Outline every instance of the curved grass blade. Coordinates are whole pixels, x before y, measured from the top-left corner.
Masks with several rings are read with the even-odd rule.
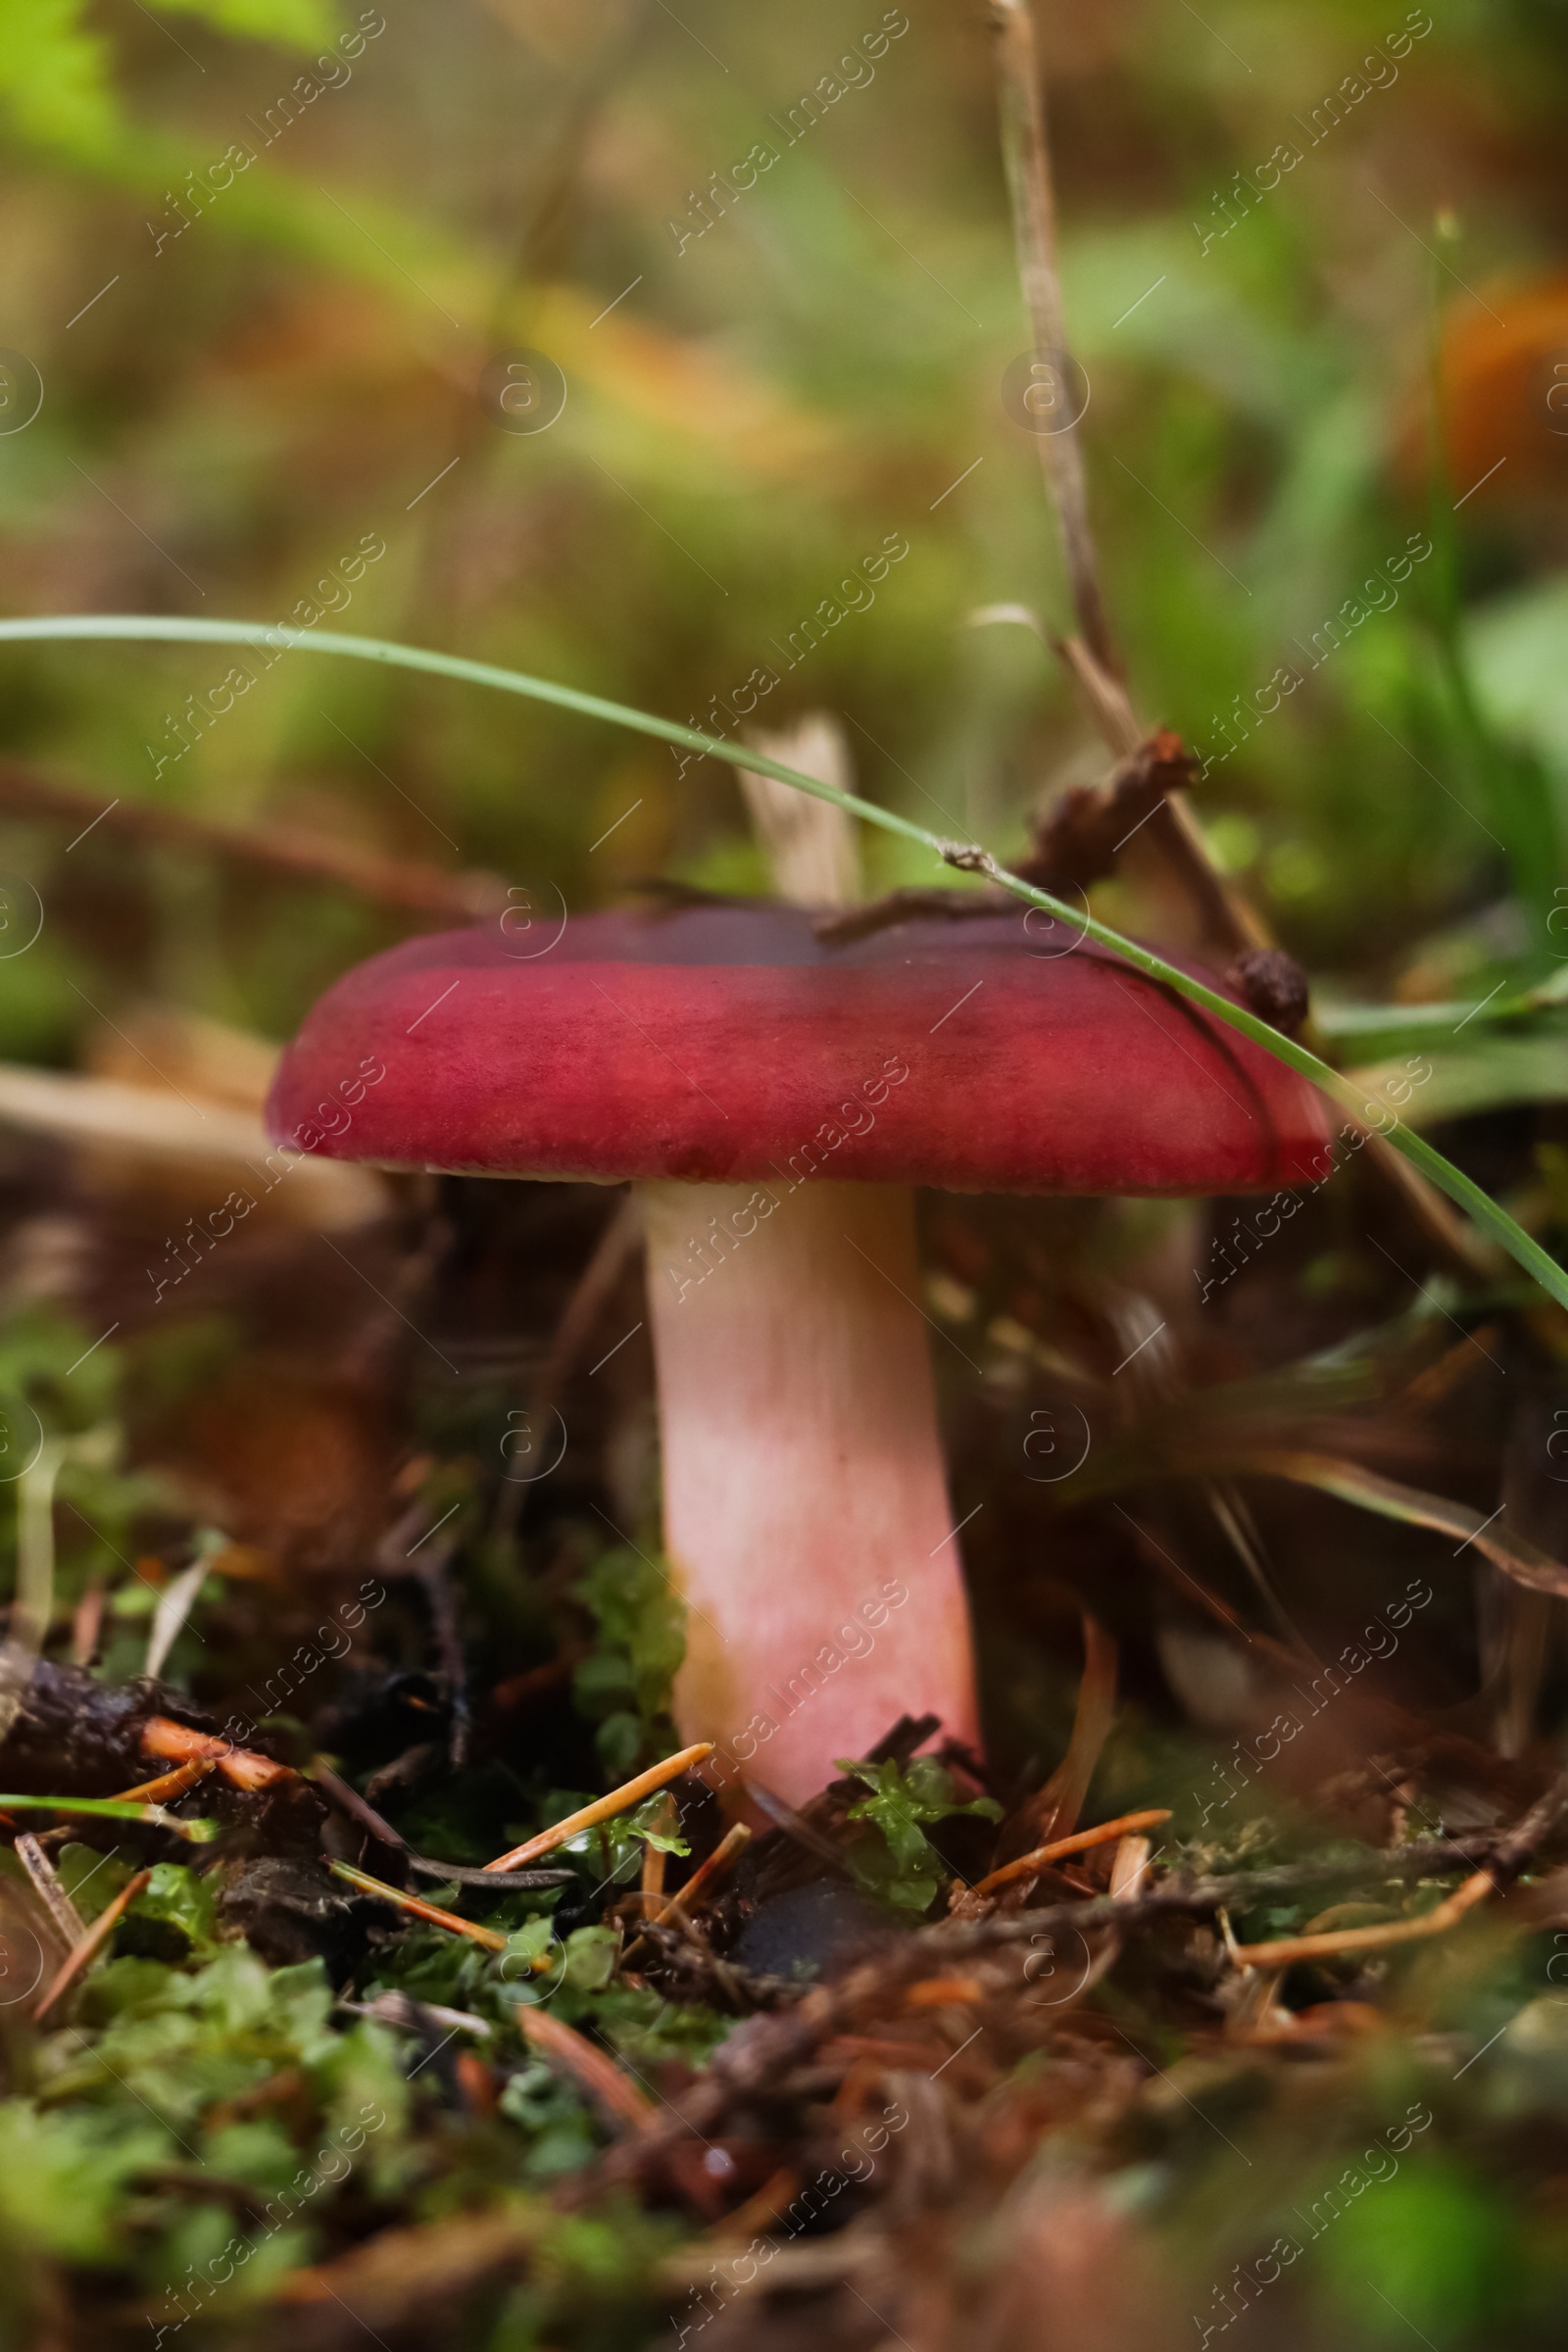
[[[1347,1458],[1282,1449],[1260,1452],[1237,1465],[1249,1473],[1273,1476],[1317,1489],[1354,1506],[1396,1521],[1457,1538],[1459,1551],[1472,1545],[1522,1586],[1568,1598],[1568,1567],[1524,1539],[1504,1532],[1496,1524],[1497,1514],[1486,1521],[1468,1506],[1387,1478]]]
[[[1489,1195],[1381,1102],[1370,1102],[1339,1072],[1253,1013],[1112,927],[1010,873],[980,848],[949,842],[905,817],[783,765],[759,752],[573,688],[502,667],[374,638],[221,620],[140,615],[71,615],[0,621],[0,643],[74,640],[219,643],[353,658],[493,688],[610,722],[774,778],[930,850],[943,862],[977,872],[1114,954],[1150,978],[1180,994],[1298,1071],[1359,1124],[1383,1135],[1533,1277],[1553,1299],[1568,1308],[1568,1272]]]
[[[1066,1508],[1098,1496],[1113,1496],[1140,1484],[1183,1478],[1266,1477],[1315,1489],[1351,1506],[1394,1521],[1455,1539],[1455,1557],[1471,1546],[1521,1586],[1568,1599],[1568,1565],[1502,1526],[1501,1512],[1486,1518],[1462,1502],[1391,1479],[1345,1455],[1285,1444],[1255,1444],[1240,1433],[1204,1450],[1200,1442],[1185,1460],[1157,1456],[1108,1463],[1098,1480],[1065,1482],[1056,1491]]]

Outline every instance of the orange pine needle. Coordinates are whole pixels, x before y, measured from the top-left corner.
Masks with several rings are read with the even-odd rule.
[[[1153,1808],[1128,1814],[1042,1846],[990,1873],[970,1889],[971,1896],[984,1896],[1016,1880],[1038,1875],[1042,1869],[1060,1858],[1083,1851],[1140,1830],[1160,1824],[1171,1818],[1170,1809]]]
[[[392,1886],[346,1863],[334,1859],[328,1866],[332,1874],[363,1892],[406,1912],[411,1916],[460,1935],[491,1950],[504,1950],[509,1939],[507,1936],[425,1901],[421,1898]]]
[[[653,1915],[661,1925],[671,1926],[684,1920],[695,1902],[706,1896],[710,1887],[727,1873],[752,1836],[750,1827],[737,1822],[726,1833],[724,1838],[661,1912]]]
[[[216,1768],[216,1758],[199,1756],[161,1776],[116,1794],[114,1801],[135,1801],[162,1802],[182,1792],[202,1780]]]
[[[564,1843],[576,1835],[631,1808],[683,1773],[706,1760],[713,1751],[713,1742],[702,1741],[687,1747],[483,1866],[490,1871],[515,1870]]]
[[[1363,1950],[1375,1950],[1440,1934],[1458,1924],[1465,1914],[1495,1891],[1495,1881],[1484,1870],[1474,1874],[1432,1911],[1420,1918],[1359,1928],[1303,1935],[1255,1945],[1234,1947],[1233,1957],[1242,1967],[1274,1969],[1298,1961]]]

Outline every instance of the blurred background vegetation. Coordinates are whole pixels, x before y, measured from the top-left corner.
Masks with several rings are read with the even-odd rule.
[[[314,594],[333,625],[488,658],[732,732],[724,710],[759,666],[777,674],[759,718],[841,711],[864,790],[933,824],[1015,847],[1024,810],[1103,764],[1067,688],[1028,628],[967,625],[982,606],[1022,602],[1060,627],[1065,597],[1031,443],[1002,407],[1001,376],[1026,344],[997,147],[989,38],[981,7],[736,9],[697,0],[485,0],[356,10],[317,0],[0,0],[0,117],[6,132],[0,339],[38,370],[41,412],[0,438],[6,609],[284,618]],[[1093,391],[1084,428],[1109,593],[1141,709],[1217,755],[1236,697],[1252,698],[1418,532],[1435,554],[1211,773],[1197,799],[1214,847],[1332,994],[1480,998],[1500,973],[1550,974],[1568,802],[1568,533],[1567,282],[1560,143],[1568,66],[1563,0],[1258,4],[1108,4],[1044,14],[1070,327]],[[70,646],[0,653],[0,731],[17,764],[122,807],[68,856],[66,827],[7,815],[2,854],[48,908],[43,936],[0,985],[0,1054],[66,1060],[94,1004],[157,997],[282,1037],[325,980],[410,919],[125,830],[138,803],[558,886],[579,907],[652,872],[724,888],[764,886],[730,774],[573,718],[429,681],[288,658],[175,760],[168,722],[228,668],[217,650]],[[549,431],[502,431],[477,387],[490,361],[524,346],[558,363],[568,397]],[[932,879],[922,854],[880,836],[865,845],[874,883]],[[778,651],[827,598],[845,612],[790,669]],[[853,572],[893,534],[909,547],[867,599]],[[386,545],[344,601],[331,580],[367,534]],[[740,186],[760,140],[778,160]]]

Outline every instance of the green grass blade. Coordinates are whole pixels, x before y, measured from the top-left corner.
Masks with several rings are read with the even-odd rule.
[[[194,1842],[207,1842],[217,1835],[216,1824],[205,1819],[177,1817],[158,1803],[52,1795],[0,1794],[0,1811],[38,1810],[138,1823],[161,1828]]]
[[[1118,956],[1151,978],[1179,993],[1298,1072],[1354,1119],[1375,1124],[1388,1105],[1367,1102],[1340,1073],[1253,1013],[1106,924],[1010,873],[984,852],[949,842],[890,810],[795,771],[761,754],[597,696],[495,665],[369,637],[174,616],[74,615],[0,621],[0,642],[100,640],[228,644],[354,658],[496,689],[603,720],[712,757],[735,767],[766,774],[929,849],[938,859],[975,870]],[[1499,1204],[1392,1112],[1392,1123],[1375,1127],[1561,1304],[1568,1308],[1568,1274]]]

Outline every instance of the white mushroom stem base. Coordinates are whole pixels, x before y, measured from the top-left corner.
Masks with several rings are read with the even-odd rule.
[[[939,1440],[926,1326],[919,1309],[912,1197],[907,1188],[808,1181],[792,1188],[644,1183],[650,1314],[661,1401],[665,1549],[688,1609],[686,1657],[674,1690],[682,1738],[716,1742],[710,1776],[730,1788],[751,1778],[797,1806],[834,1777],[835,1758],[863,1755],[902,1714],[938,1713],[948,1734],[972,1742],[977,1728],[969,1624]]]

